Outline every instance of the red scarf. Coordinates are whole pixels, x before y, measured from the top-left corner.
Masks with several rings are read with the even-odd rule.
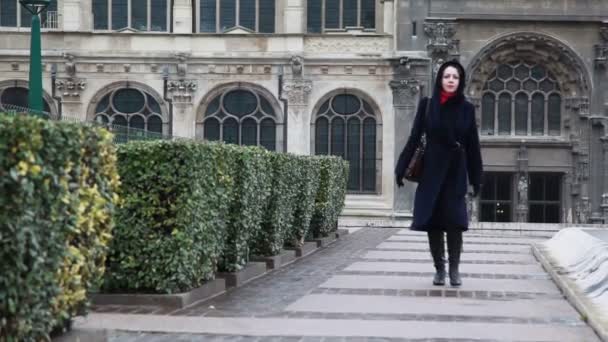
[[[440,95],[440,104],[442,105],[457,93],[455,92],[449,93],[443,90],[441,90]]]

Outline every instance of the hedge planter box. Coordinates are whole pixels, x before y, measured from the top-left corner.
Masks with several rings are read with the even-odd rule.
[[[220,278],[209,281],[200,287],[184,293],[172,294],[110,294],[100,293],[91,295],[92,304],[97,305],[118,305],[133,306],[154,305],[168,307],[182,308],[199,301],[212,298],[225,292],[226,288],[226,281]]]
[[[264,257],[258,256],[252,258],[251,260],[254,261],[265,262],[267,269],[271,270],[273,269],[277,269],[293,262],[296,258],[296,254],[294,250],[282,250],[280,254],[275,256]]]
[[[336,241],[337,237],[337,234],[330,234],[329,236],[325,237],[318,238],[314,240],[319,248],[327,246],[332,243]]]
[[[227,288],[239,287],[248,282],[266,273],[266,262],[248,262],[244,268],[236,272],[221,272],[216,275],[219,278],[225,279]]]
[[[339,238],[343,237],[344,236],[349,234],[349,230],[347,229],[338,229],[335,233],[336,237]]]
[[[317,242],[311,241],[306,241],[301,247],[297,247],[293,248],[294,247],[287,248],[287,250],[295,250],[296,257],[300,258],[301,257],[305,256],[313,252],[318,248],[317,246]]]

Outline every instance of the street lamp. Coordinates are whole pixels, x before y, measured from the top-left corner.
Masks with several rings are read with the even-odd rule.
[[[26,10],[32,14],[31,33],[30,59],[29,80],[29,87],[28,104],[31,110],[32,110],[39,114],[42,113],[43,108],[42,85],[42,72],[41,49],[41,27],[40,14],[45,11],[50,4],[51,0],[19,0],[20,3]]]

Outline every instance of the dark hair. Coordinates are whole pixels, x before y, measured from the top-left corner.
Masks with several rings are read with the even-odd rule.
[[[457,69],[460,78],[458,87],[456,93],[460,95],[464,95],[465,81],[465,71],[463,66],[459,62],[455,60],[451,60],[446,62],[441,65],[437,72],[435,83],[435,93],[439,93],[442,88],[442,79],[446,68],[451,66]]]

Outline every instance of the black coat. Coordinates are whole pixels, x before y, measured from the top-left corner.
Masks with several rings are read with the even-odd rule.
[[[394,174],[400,179],[404,176],[407,165],[420,141],[424,128],[427,143],[423,161],[423,174],[415,192],[414,217],[410,230],[427,231],[432,228],[446,230],[457,229],[468,230],[468,220],[466,200],[467,180],[473,186],[475,194],[480,191],[482,171],[482,161],[474,107],[471,103],[465,100],[463,94],[457,94],[441,106],[437,90],[431,100],[428,118],[424,116],[428,98],[422,99],[419,103],[410,136],[398,160]]]

